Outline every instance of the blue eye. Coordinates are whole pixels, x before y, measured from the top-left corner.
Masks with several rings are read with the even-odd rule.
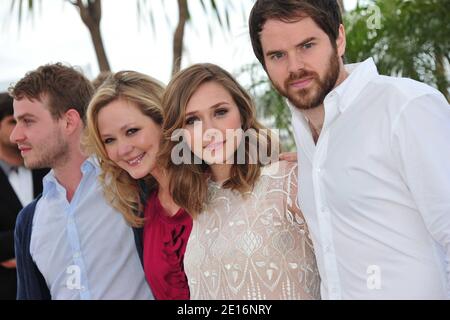
[[[270,56],[270,59],[273,60],[279,60],[284,57],[284,53],[278,52],[279,53],[275,53]]]
[[[312,48],[315,44],[311,42],[304,44],[303,47],[304,49],[308,49]]]

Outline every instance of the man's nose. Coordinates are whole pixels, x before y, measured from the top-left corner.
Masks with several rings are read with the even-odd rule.
[[[24,140],[25,138],[25,136],[19,125],[16,124],[11,133],[9,138],[12,143],[17,143]]]
[[[305,66],[304,63],[303,59],[299,53],[292,53],[288,54],[288,69],[289,73],[296,73],[304,69]]]

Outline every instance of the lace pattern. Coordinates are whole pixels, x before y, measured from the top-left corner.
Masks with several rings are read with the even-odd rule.
[[[184,263],[190,289],[191,299],[231,299],[235,300],[264,299],[319,299],[320,282],[312,245],[308,230],[297,202],[297,167],[296,163],[278,162],[263,169],[262,174],[253,191],[244,195],[224,188],[213,182],[209,183],[208,206],[193,223],[193,227],[186,250]]]

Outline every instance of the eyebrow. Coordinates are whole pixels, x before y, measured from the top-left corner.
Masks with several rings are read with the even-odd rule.
[[[119,131],[124,131],[130,127],[137,126],[133,123],[128,123],[119,128]],[[108,133],[102,134],[101,132],[100,135],[103,139],[105,137],[109,137],[112,135]]]
[[[298,44],[297,43],[296,48],[300,47],[312,41],[317,40],[317,38],[315,37],[309,37]],[[267,55],[268,57],[278,53],[282,52],[282,50],[271,50],[266,53],[266,57]]]
[[[133,123],[128,123],[124,125],[118,130],[123,131],[124,131],[130,127],[137,126]]]
[[[216,109],[221,106],[225,104],[227,105],[230,103],[223,101],[221,102],[219,102],[210,107],[209,109]],[[198,111],[195,111],[187,113],[186,112],[186,116],[196,115],[194,114],[198,113]]]

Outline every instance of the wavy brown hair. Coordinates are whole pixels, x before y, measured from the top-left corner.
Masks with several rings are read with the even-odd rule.
[[[132,71],[123,71],[110,75],[98,89],[94,95],[88,107],[87,114],[87,128],[84,140],[84,146],[88,153],[95,155],[99,162],[101,170],[100,180],[105,196],[112,206],[122,213],[129,224],[135,227],[143,227],[144,219],[140,214],[143,208],[142,199],[143,194],[139,180],[135,180],[123,169],[109,159],[98,129],[98,115],[100,110],[112,102],[121,99],[136,104],[144,116],[150,117],[156,124],[161,125],[163,121],[162,104],[162,99],[164,88],[160,82],[146,75]],[[149,174],[143,179],[148,192],[156,189],[156,180]]]
[[[163,100],[164,117],[163,128],[163,139],[159,155],[160,163],[167,165],[167,169],[171,176],[170,191],[174,200],[179,206],[184,208],[194,217],[202,212],[207,199],[207,183],[209,172],[209,166],[201,160],[197,163],[193,161],[176,164],[172,161],[172,152],[179,141],[173,141],[177,131],[184,128],[187,104],[192,96],[201,85],[207,82],[215,82],[224,87],[231,95],[239,110],[242,123],[242,128],[244,132],[252,131],[257,145],[250,145],[250,140],[243,139],[235,154],[235,161],[239,148],[245,148],[245,163],[232,165],[230,178],[224,183],[222,187],[244,193],[252,190],[255,183],[260,176],[262,165],[260,161],[250,161],[254,154],[250,153],[264,144],[267,152],[271,154],[271,146],[272,138],[269,132],[256,120],[255,107],[250,96],[228,72],[214,64],[196,64],[176,74],[167,87]],[[197,158],[188,147],[189,152],[188,159]],[[183,154],[183,159],[187,156]]]

